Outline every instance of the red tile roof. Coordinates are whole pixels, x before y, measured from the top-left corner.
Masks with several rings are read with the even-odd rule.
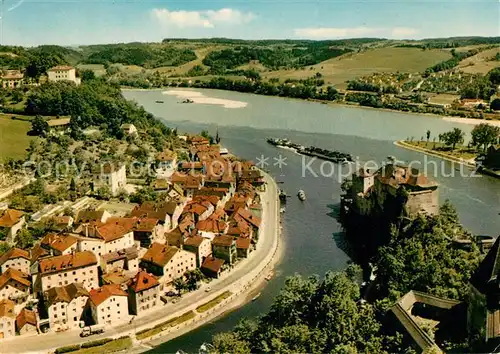
[[[36,327],[37,325],[37,318],[35,312],[28,310],[25,308],[23,308],[16,318],[16,327],[18,331],[22,329],[26,324],[29,324]]]
[[[198,235],[194,236],[188,237],[184,240],[184,246],[188,246],[199,247],[204,240],[206,240],[206,239]]]
[[[0,275],[0,289],[2,289],[8,282],[12,280],[29,288],[31,286],[31,282],[28,279],[28,275],[24,273],[13,268],[9,268],[8,270]]]
[[[10,227],[12,227],[19,222],[24,215],[24,212],[18,210],[10,209],[6,209],[2,216],[0,218],[0,227],[12,228]]]
[[[135,223],[134,231],[145,232],[153,232],[160,221],[156,218],[140,218],[141,219],[138,219],[136,225]]]
[[[244,238],[240,237],[236,239],[236,248],[243,249],[249,249],[250,247],[251,242],[249,238]]]
[[[154,287],[159,285],[159,284],[156,278],[150,274],[144,271],[141,271],[137,273],[135,277],[128,282],[128,286],[135,292],[140,292]]]
[[[175,255],[179,250],[177,247],[160,244],[155,242],[151,246],[143,257],[142,259],[145,261],[150,262],[157,265],[161,267],[165,266]]]
[[[226,235],[218,235],[212,240],[212,244],[215,246],[221,246],[228,247],[232,245],[235,241],[235,240],[232,236]]]
[[[191,213],[195,214],[199,216],[206,212],[208,209],[207,207],[199,203],[193,202],[191,202],[184,207],[183,213]]]
[[[222,221],[218,221],[210,218],[205,220],[201,220],[196,224],[196,228],[201,231],[207,232],[218,233],[223,233],[226,228],[226,223]]]
[[[220,272],[225,261],[221,259],[213,257],[207,257],[203,262],[202,266],[200,267],[209,270],[216,273]]]
[[[98,237],[103,239],[106,243],[120,238],[131,232],[132,232],[137,220],[134,218],[119,218],[115,217],[113,218],[109,218],[106,223],[96,229]]]
[[[166,149],[156,155],[156,160],[159,161],[171,161],[175,159],[176,159],[177,155],[176,153],[170,150]]]
[[[76,237],[69,235],[60,235],[52,233],[49,233],[42,239],[41,244],[43,246],[49,247],[60,252],[64,252],[65,251],[77,243],[78,239]]]
[[[23,258],[30,261],[30,257],[29,252],[18,248],[11,248],[10,250],[3,254],[0,258],[0,265],[4,264],[7,260],[15,259],[19,258]]]
[[[77,252],[73,254],[51,257],[40,260],[39,266],[41,274],[48,274],[58,272],[64,270],[74,269],[93,265],[97,265],[97,260],[94,254],[90,251],[86,251],[82,252]]]
[[[237,210],[236,215],[240,216],[241,217],[246,221],[254,226],[254,227],[259,228],[261,223],[261,219],[253,214],[249,211],[241,208]]]
[[[126,292],[122,290],[119,284],[112,284],[108,285],[104,285],[98,289],[94,289],[90,291],[90,298],[92,302],[95,306],[99,306],[102,303],[109,298],[113,296],[127,296]]]
[[[46,251],[46,250],[42,248],[40,244],[36,244],[31,250],[31,263],[33,263],[37,261],[38,259],[46,256],[50,254]]]
[[[77,297],[84,296],[88,297],[89,295],[88,291],[79,283],[72,283],[61,287],[57,287],[51,288],[45,292],[45,296],[47,300],[47,303],[49,306],[55,303],[64,302],[68,303]]]

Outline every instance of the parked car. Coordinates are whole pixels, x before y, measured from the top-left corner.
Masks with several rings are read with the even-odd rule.
[[[166,291],[166,296],[171,297],[178,296],[178,293],[173,291],[168,291],[167,293]]]

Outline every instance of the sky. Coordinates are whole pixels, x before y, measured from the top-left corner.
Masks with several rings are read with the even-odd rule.
[[[385,0],[228,0],[224,1],[190,0],[0,0],[3,5],[0,22],[0,44],[31,46],[43,44],[74,45],[131,42],[158,42],[165,38],[199,38],[220,37],[250,39],[329,39],[367,37],[403,39],[414,39],[457,36],[500,36],[500,0]]]

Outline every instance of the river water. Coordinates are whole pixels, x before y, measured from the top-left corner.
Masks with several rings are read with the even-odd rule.
[[[171,127],[177,127],[179,134],[183,132],[195,133],[205,129],[214,136],[217,128],[223,144],[234,154],[257,162],[261,157],[268,158],[266,168],[279,181],[283,182],[283,188],[293,197],[289,199],[283,222],[284,226],[285,252],[283,259],[276,269],[276,275],[263,290],[258,299],[226,316],[154,349],[150,353],[173,353],[180,349],[189,352],[196,352],[202,343],[210,341],[213,334],[229,330],[244,317],[254,317],[267,311],[274,297],[280,290],[286,277],[298,273],[308,276],[343,269],[350,259],[343,250],[341,227],[332,215],[340,201],[341,170],[345,174],[350,166],[339,167],[317,161],[310,163],[309,159],[290,151],[276,148],[266,143],[266,138],[272,136],[289,138],[294,142],[347,152],[363,161],[375,161],[379,163],[391,155],[402,161],[427,163],[429,173],[438,181],[441,202],[448,198],[458,210],[462,222],[472,233],[495,236],[500,233],[500,181],[487,176],[471,177],[468,170],[458,171],[458,166],[394,146],[393,141],[413,137],[420,140],[427,130],[431,130],[431,138],[456,126],[469,133],[473,126],[447,122],[437,117],[415,115],[349,107],[332,107],[316,103],[214,90],[203,90],[205,96],[247,102],[247,107],[234,109],[221,106],[200,104],[180,104],[177,97],[165,95],[158,91],[124,91],[125,97],[136,101]],[[307,194],[307,201],[303,203],[293,196],[302,188]],[[165,103],[156,103],[159,99]]]

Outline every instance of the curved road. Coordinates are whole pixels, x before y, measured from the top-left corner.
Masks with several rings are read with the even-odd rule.
[[[79,336],[80,330],[75,330],[59,333],[49,332],[51,333],[29,336],[18,336],[0,341],[0,353],[46,353],[63,346],[73,345],[89,341],[132,334],[143,329],[150,328],[159,323],[193,309],[226,290],[238,289],[254,277],[256,273],[260,272],[272,258],[274,251],[277,246],[277,238],[279,234],[279,211],[278,188],[273,178],[264,173],[264,177],[266,181],[266,192],[261,194],[263,213],[259,242],[255,251],[250,254],[249,258],[237,264],[230,272],[223,275],[220,279],[214,280],[209,284],[211,291],[205,293],[206,284],[200,290],[186,295],[176,304],[169,303],[143,316],[135,318],[131,324],[127,323],[107,330],[104,334],[92,336],[83,340]]]

